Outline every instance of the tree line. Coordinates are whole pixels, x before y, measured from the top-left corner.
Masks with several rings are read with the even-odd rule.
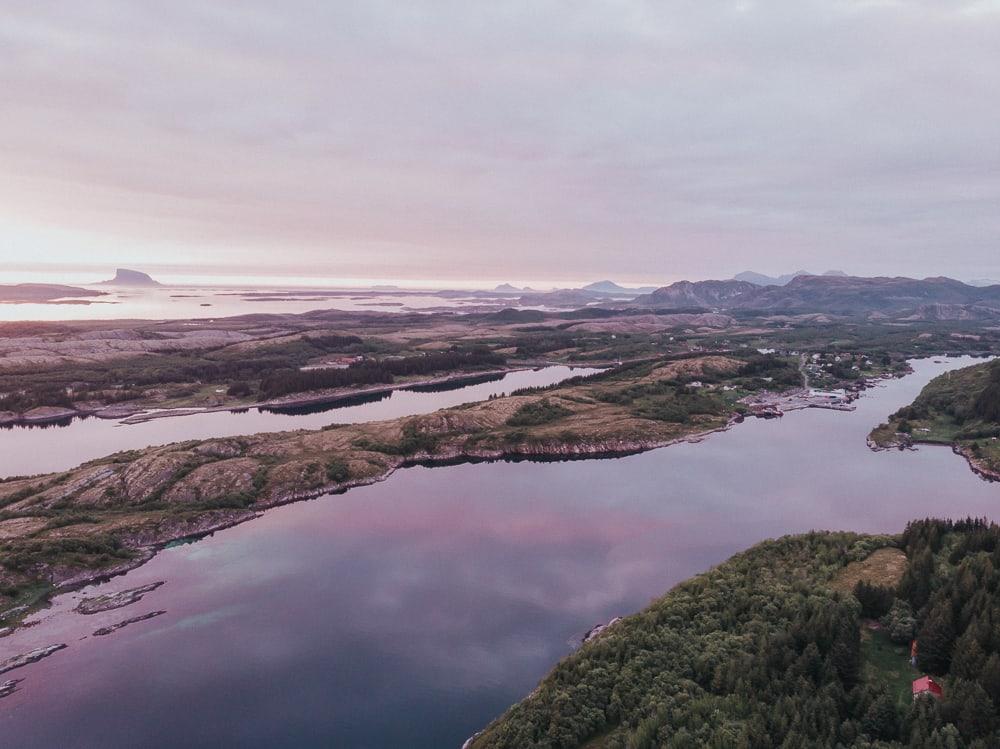
[[[396,377],[420,375],[504,365],[506,358],[486,348],[461,349],[405,357],[364,360],[352,363],[348,367],[309,370],[283,369],[274,372],[261,379],[259,390],[262,397],[270,399],[294,393],[323,389],[394,383]]]

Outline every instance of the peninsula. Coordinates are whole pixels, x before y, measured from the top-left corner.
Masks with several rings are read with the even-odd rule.
[[[877,449],[895,448],[905,449],[915,444],[946,445],[966,458],[974,471],[987,479],[1000,480],[1000,362],[993,361],[949,372],[934,379],[925,386],[914,402],[893,414],[889,421],[874,428],[868,442]]]
[[[58,474],[0,480],[0,611],[33,605],[57,589],[72,586],[140,564],[164,543],[246,521],[268,507],[378,481],[407,464],[528,457],[556,459],[633,453],[701,437],[740,419],[750,409],[739,400],[750,394],[798,387],[801,378],[795,360],[756,353],[749,355],[698,355],[648,360],[541,388],[426,414],[387,421],[179,443],[116,454]]]
[[[650,749],[654,747],[810,747],[997,746],[1000,736],[995,704],[1000,703],[1000,650],[986,623],[998,604],[1000,526],[983,521],[915,520],[896,537],[819,532],[767,541],[678,586],[643,611],[613,623],[556,666],[531,694],[465,744],[468,749]]]

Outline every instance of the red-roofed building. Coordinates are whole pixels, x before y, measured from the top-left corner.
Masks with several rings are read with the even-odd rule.
[[[943,689],[929,676],[924,676],[917,679],[912,682],[912,695],[914,700],[920,697],[929,696],[939,700],[943,695]]]

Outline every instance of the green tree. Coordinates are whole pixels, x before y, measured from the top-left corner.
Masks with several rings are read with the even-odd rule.
[[[950,666],[955,638],[955,634],[950,604],[945,602],[932,609],[918,636],[918,661],[921,669],[932,674],[940,675],[948,672]]]
[[[890,741],[897,740],[899,733],[899,717],[895,703],[888,693],[882,692],[871,704],[866,712],[862,721],[862,730],[872,738]]]

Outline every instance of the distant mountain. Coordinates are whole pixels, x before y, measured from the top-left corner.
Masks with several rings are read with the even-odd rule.
[[[854,315],[875,312],[895,314],[933,304],[962,305],[1000,301],[1000,289],[994,294],[988,294],[989,289],[977,289],[953,279],[938,277],[919,280],[902,277],[799,276],[783,287],[764,287],[752,296],[740,300],[739,306],[752,309],[791,311],[821,311],[835,314]]]
[[[521,292],[521,289],[512,285],[508,283],[504,283],[495,287],[494,292],[510,293]]]
[[[0,303],[33,303],[50,302],[57,299],[102,296],[104,292],[72,286],[53,284],[25,283],[12,285],[0,285]]]
[[[951,319],[982,319],[1000,304],[1000,287],[977,288],[945,277],[927,278],[922,280],[900,277],[878,277],[870,278],[835,275],[801,275],[782,285],[759,286],[746,281],[732,280],[726,281],[678,282],[632,301],[633,306],[672,309],[695,306],[739,310],[758,310],[764,313],[798,314],[817,312],[849,316],[867,315],[874,313],[897,316],[908,314],[932,319],[944,317]]]
[[[750,282],[738,280],[711,280],[698,282],[680,281],[654,291],[649,294],[640,296],[633,300],[632,305],[671,309],[704,307],[709,308],[730,306],[737,299],[755,293],[760,287]]]
[[[748,282],[760,286],[781,286],[785,285],[797,277],[802,276],[816,275],[808,271],[802,270],[796,272],[775,277],[769,276],[752,271],[745,271],[734,276],[734,280],[739,280]],[[842,271],[836,270],[829,270],[823,273],[824,276],[832,276],[843,277],[848,275]]]
[[[519,304],[527,306],[534,306],[538,305],[568,307],[581,307],[604,298],[605,295],[580,289],[557,289],[552,291],[542,292],[531,292],[523,294],[518,300]]]
[[[973,279],[967,282],[970,285],[976,287],[985,287],[989,286],[1000,285],[1000,280],[991,279],[987,279]]]
[[[758,286],[781,286],[786,284],[799,275],[813,275],[808,271],[798,271],[794,273],[774,277],[752,271],[745,271],[734,276],[734,280],[749,282]]]
[[[106,285],[130,287],[142,287],[161,286],[161,284],[154,280],[146,273],[130,269],[118,268],[114,278],[106,281],[100,282],[100,285]]]
[[[625,295],[629,294],[634,295],[650,293],[656,290],[657,287],[644,287],[632,288],[624,287],[610,280],[603,280],[583,286],[581,290],[607,294]]]

